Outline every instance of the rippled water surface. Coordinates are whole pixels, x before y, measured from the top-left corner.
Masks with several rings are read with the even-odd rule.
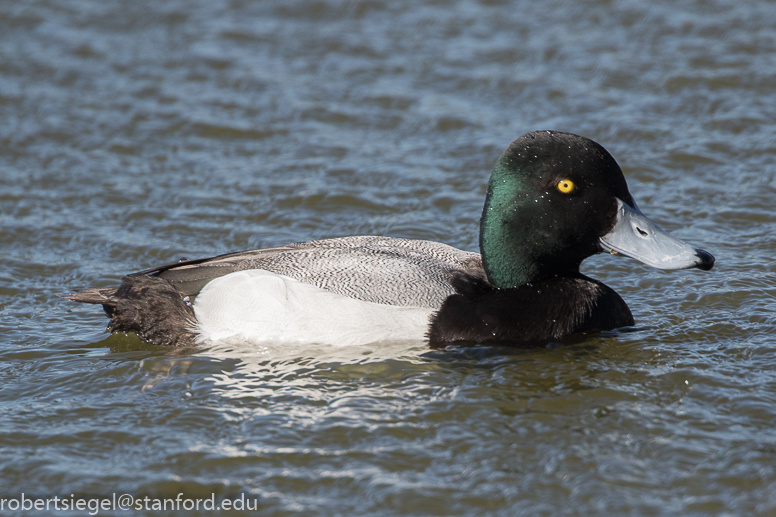
[[[776,515],[776,215],[776,3],[769,1],[459,1],[67,1],[0,2],[0,484],[3,496],[105,496],[122,491],[137,496],[256,497],[260,508],[249,515]],[[78,288],[116,285],[123,274],[178,259],[350,234],[375,234],[436,240],[474,251],[485,184],[495,159],[512,139],[534,129],[559,129],[592,137],[618,158],[641,209],[666,228],[718,257],[714,271],[658,272],[629,259],[601,256],[586,261],[584,271],[614,287],[632,307],[638,328],[530,350],[481,347],[432,351],[413,343],[343,349],[313,346],[240,349],[216,347],[179,351],[144,344],[134,337],[102,334],[107,321],[98,307],[71,304],[54,296]]]

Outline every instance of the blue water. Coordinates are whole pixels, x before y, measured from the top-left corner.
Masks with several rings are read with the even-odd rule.
[[[776,278],[776,6],[773,2],[499,1],[419,2],[401,1],[50,1],[0,2],[0,498],[76,497],[227,498],[246,496],[259,507],[233,515],[771,515],[776,514]],[[326,237],[367,234],[429,239],[476,251],[477,227],[489,171],[510,140],[537,128],[584,134],[602,144],[618,159],[640,208],[661,226],[717,256],[713,271],[660,272],[624,258],[601,256],[586,261],[583,271],[617,289],[633,310],[638,328],[526,351],[487,347],[433,351],[416,343],[340,348],[309,345],[242,348],[219,346],[181,351],[144,344],[135,337],[103,334],[107,320],[97,307],[71,304],[54,296],[77,288],[115,286],[124,274],[176,260]],[[182,513],[139,510],[117,514],[158,515]]]

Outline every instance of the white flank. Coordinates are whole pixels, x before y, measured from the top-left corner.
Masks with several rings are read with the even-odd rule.
[[[197,343],[211,343],[220,342],[258,344],[271,342],[302,343],[317,343],[345,346],[364,344],[380,341],[423,340],[433,311],[427,308],[392,306],[363,301],[347,297],[264,270],[244,270],[218,278],[208,283],[196,298],[193,307],[198,323]]]

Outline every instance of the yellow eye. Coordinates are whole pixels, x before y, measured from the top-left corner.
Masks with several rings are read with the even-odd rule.
[[[575,190],[575,185],[572,181],[567,179],[562,179],[564,180],[559,181],[557,185],[557,189],[561,192],[565,194],[569,194]]]

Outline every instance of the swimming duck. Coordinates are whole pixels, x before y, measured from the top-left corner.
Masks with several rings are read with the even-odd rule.
[[[312,241],[168,264],[125,276],[119,288],[88,289],[65,296],[69,300],[102,305],[110,319],[110,332],[133,332],[149,343],[178,346],[221,341],[243,343],[302,341],[347,345],[385,340],[424,339],[436,345],[456,342],[521,343],[552,340],[576,333],[630,326],[635,323],[627,305],[613,289],[580,273],[579,266],[586,257],[603,252],[625,255],[660,269],[712,268],[715,257],[662,231],[640,211],[614,158],[600,144],[578,135],[554,131],[531,132],[513,141],[499,158],[490,179],[480,225],[480,254],[464,251],[436,242],[374,236],[361,236]]]

